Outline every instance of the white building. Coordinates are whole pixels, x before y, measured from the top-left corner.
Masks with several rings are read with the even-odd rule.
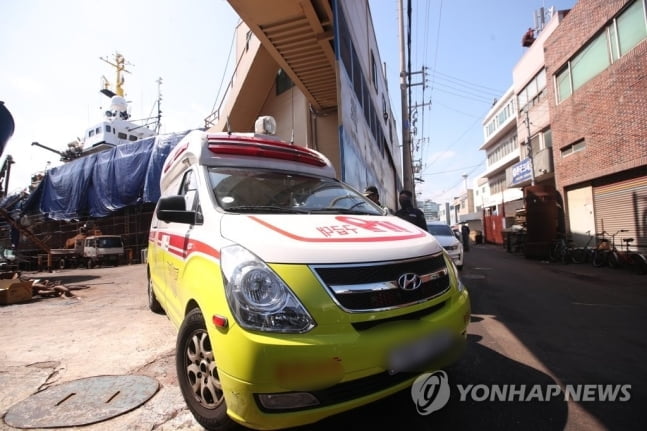
[[[277,136],[320,151],[330,159],[340,179],[361,190],[368,186],[377,186],[382,204],[397,209],[397,191],[402,189],[402,159],[395,119],[392,110],[385,73],[385,65],[381,60],[368,1],[330,2],[326,0],[286,1],[227,0],[243,20],[238,29],[236,45],[237,65],[223,102],[206,121],[212,131],[234,130],[241,131],[253,130],[254,121],[260,115],[271,115],[277,119]]]

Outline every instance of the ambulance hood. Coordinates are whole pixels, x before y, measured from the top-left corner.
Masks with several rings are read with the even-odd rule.
[[[404,220],[394,216],[322,215],[299,214],[291,215],[260,215],[256,214],[242,215],[227,215],[222,218],[221,233],[223,237],[246,248],[268,263],[340,263],[378,261],[417,257],[440,252],[442,249],[433,236]]]

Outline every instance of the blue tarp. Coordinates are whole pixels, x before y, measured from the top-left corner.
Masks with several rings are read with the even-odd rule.
[[[160,179],[162,166],[167,156],[175,146],[189,131],[158,136],[120,145],[112,149],[85,156],[49,170],[36,190],[30,196],[23,206],[23,213],[41,213],[54,220],[74,220],[83,217],[104,217],[115,211],[128,206],[144,203],[156,202],[160,196]]]

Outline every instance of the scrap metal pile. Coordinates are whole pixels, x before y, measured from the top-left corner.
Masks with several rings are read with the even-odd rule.
[[[61,296],[68,297],[75,297],[73,291],[87,288],[90,286],[84,285],[65,285],[59,280],[54,281],[46,279],[32,279],[22,277],[20,272],[4,272],[0,274],[0,279],[5,280],[13,280],[17,284],[25,285],[26,284],[31,284],[31,289],[32,297],[37,296],[45,298],[57,297]]]

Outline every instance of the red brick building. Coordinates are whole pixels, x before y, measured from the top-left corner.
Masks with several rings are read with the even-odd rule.
[[[639,246],[642,253],[647,251],[647,0],[579,0],[544,44],[548,95],[551,123],[556,187],[564,202],[566,228],[577,242],[585,243],[590,234],[605,231],[612,235],[621,229],[628,229],[616,236],[616,244],[619,248],[623,237],[633,237],[632,249]]]

